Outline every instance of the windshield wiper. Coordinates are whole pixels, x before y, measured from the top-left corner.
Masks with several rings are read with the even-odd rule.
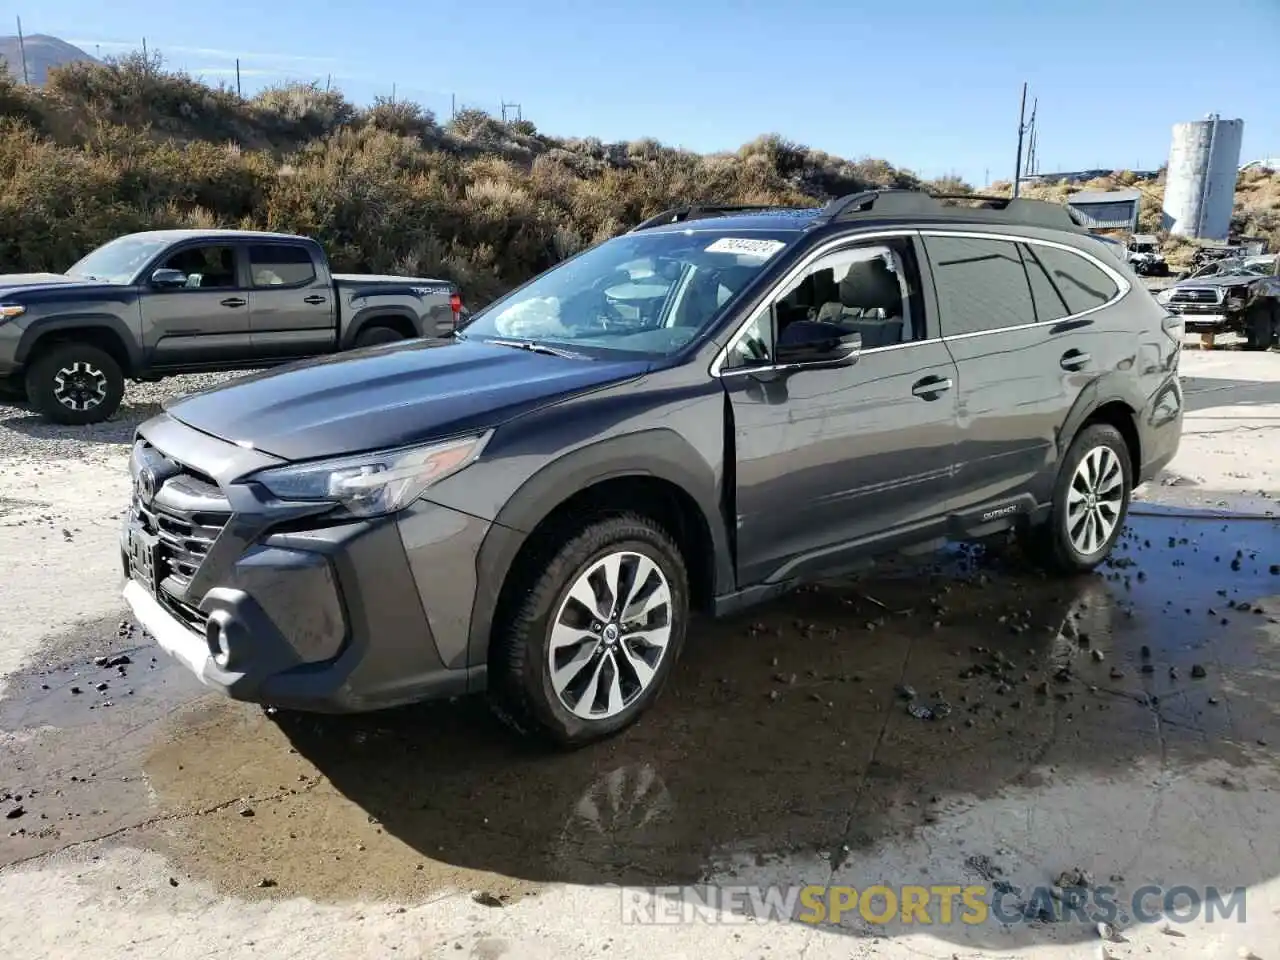
[[[486,339],[484,342],[496,345],[526,350],[532,352],[572,359],[586,359],[585,355],[560,348],[550,346],[540,342],[529,340],[495,339]]]

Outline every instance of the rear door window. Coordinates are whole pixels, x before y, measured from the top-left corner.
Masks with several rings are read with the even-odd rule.
[[[950,337],[987,332],[1037,322],[1027,276],[1016,243],[992,239],[934,235],[924,237],[924,243],[932,270],[938,299],[942,334]]]
[[[254,287],[289,286],[301,285],[313,281],[316,276],[314,265],[309,251],[302,246],[286,244],[256,244],[249,247],[250,271]]]

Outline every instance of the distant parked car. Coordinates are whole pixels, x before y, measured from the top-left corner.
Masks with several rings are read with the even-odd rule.
[[[455,329],[463,305],[458,287],[446,281],[413,277],[331,274],[325,252],[315,240],[293,235],[229,230],[165,230],[124,235],[92,251],[63,274],[0,274],[0,385],[25,396],[47,419],[66,424],[90,424],[110,418],[122,400],[126,377],[147,381],[195,371],[250,369],[413,337],[448,335]]]
[[[453,339],[400,344],[265,373],[178,400],[139,428],[130,463],[135,486],[120,544],[125,597],[142,626],[207,685],[238,699],[314,711],[359,711],[488,689],[499,713],[517,729],[569,745],[595,740],[624,728],[649,708],[674,670],[695,611],[724,616],[884,553],[1016,530],[1048,568],[1072,574],[1097,568],[1120,537],[1133,488],[1165,466],[1178,450],[1183,412],[1178,370],[1183,326],[1058,204],[1001,199],[996,210],[946,206],[921,192],[875,191],[842,198],[822,209],[676,208],[560,264],[478,312]]]

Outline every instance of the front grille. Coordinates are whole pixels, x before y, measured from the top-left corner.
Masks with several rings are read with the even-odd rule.
[[[202,632],[206,618],[191,601],[200,598],[181,598],[231,516],[230,505],[215,480],[171,459],[141,439],[134,447],[134,463],[151,467],[156,480],[154,494],[148,501],[142,496],[139,484],[135,482],[131,506],[131,520],[159,541],[157,579],[161,588],[157,599],[176,616]]]
[[[1211,304],[1215,305],[1219,303],[1218,290],[1214,288],[1182,288],[1174,291],[1170,298],[1170,303],[1183,304]]]

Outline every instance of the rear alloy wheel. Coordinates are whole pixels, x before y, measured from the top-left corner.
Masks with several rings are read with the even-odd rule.
[[[1107,424],[1093,424],[1082,431],[1072,444],[1065,459],[1056,485],[1050,519],[1037,533],[1043,558],[1053,568],[1066,574],[1091,571],[1109,555],[1123,528],[1132,491],[1132,471],[1129,450],[1123,437],[1116,428]]]
[[[495,706],[501,716],[522,732],[537,732],[562,745],[579,745],[605,737],[631,724],[659,694],[681,650],[688,611],[687,573],[678,549],[664,530],[647,518],[631,515],[598,520],[566,540],[549,558],[526,567],[531,582],[513,584],[515,595],[526,597],[515,614],[499,631],[493,666]]]
[[[104,421],[116,412],[123,398],[124,378],[120,366],[110,354],[91,344],[68,343],[55,346],[37,358],[27,372],[26,385],[29,401],[36,410],[52,422],[68,425],[86,425]]]

